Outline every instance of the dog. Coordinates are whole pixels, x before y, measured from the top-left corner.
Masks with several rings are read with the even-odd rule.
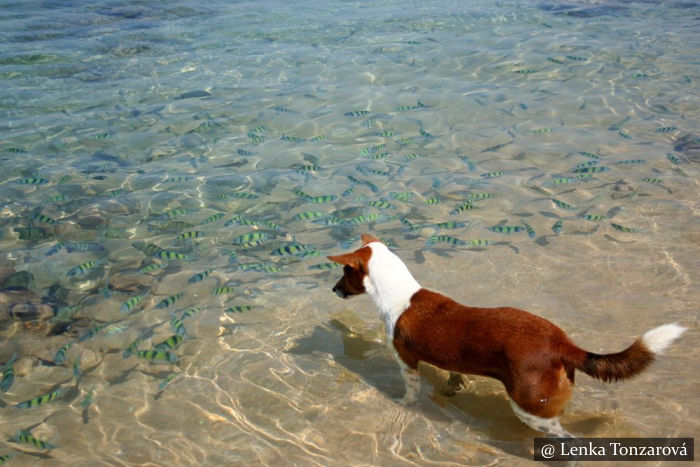
[[[631,378],[649,366],[653,360],[676,340],[687,329],[676,324],[662,325],[647,332],[626,349],[618,353],[598,354],[585,351],[574,344],[564,331],[549,321],[523,310],[508,307],[486,308],[464,306],[445,296],[421,287],[401,259],[375,237],[363,234],[361,248],[351,253],[327,257],[342,265],[344,274],[332,289],[338,296],[345,299],[365,293],[370,296],[386,326],[387,341],[393,344],[406,388],[402,403],[415,403],[420,387],[417,363],[422,361],[454,373],[488,376],[502,381],[509,396],[511,406],[517,418],[533,429],[554,437],[572,437],[559,423],[559,417],[572,394],[575,370],[580,370],[593,377],[607,382]]]

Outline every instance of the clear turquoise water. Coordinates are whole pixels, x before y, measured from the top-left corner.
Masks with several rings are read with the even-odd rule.
[[[694,329],[698,318],[699,222],[698,4],[694,2],[633,3],[443,2],[98,2],[3,2],[0,11],[0,162],[0,366],[15,357],[13,384],[0,395],[0,455],[15,453],[11,464],[285,465],[530,464],[533,433],[514,418],[499,383],[470,377],[468,390],[449,398],[440,394],[446,375],[424,367],[425,384],[418,405],[407,408],[394,402],[404,389],[369,299],[340,301],[329,291],[340,272],[325,269],[325,256],[357,247],[360,233],[371,232],[392,246],[423,285],[473,305],[522,307],[553,320],[589,351],[618,351],[649,328],[674,320]],[[692,330],[648,371],[633,381],[607,386],[582,375],[563,423],[571,432],[588,436],[697,436],[698,430],[698,355]],[[186,336],[167,364],[122,354],[136,340],[135,350],[148,350],[177,332],[170,319],[196,307],[202,310],[183,320]],[[49,451],[11,440],[20,429],[58,447]],[[36,408],[17,409],[12,406],[59,388],[61,396]],[[56,351],[70,343],[64,362],[56,364]],[[123,304],[142,294],[143,301],[122,313]],[[211,270],[200,282],[189,281],[195,274]],[[160,390],[160,382],[174,373],[178,375]],[[160,301],[183,294],[167,307]],[[218,296],[215,287],[233,287]]]

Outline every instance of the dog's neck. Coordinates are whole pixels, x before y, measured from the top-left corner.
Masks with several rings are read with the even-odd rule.
[[[389,341],[393,339],[394,328],[397,320],[405,310],[409,307],[411,298],[421,287],[398,256],[391,252],[383,243],[373,242],[369,244],[372,251],[368,265],[368,274],[364,279],[365,290],[377,307],[381,317],[386,325],[386,330]]]

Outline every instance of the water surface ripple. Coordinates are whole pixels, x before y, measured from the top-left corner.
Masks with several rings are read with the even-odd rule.
[[[399,405],[404,386],[372,304],[366,297],[341,302],[330,289],[341,273],[324,257],[358,247],[361,232],[378,236],[403,258],[422,285],[474,306],[519,306],[553,321],[589,352],[618,352],[648,329],[672,321],[694,328],[698,319],[700,255],[700,149],[697,2],[433,2],[232,2],[224,1],[98,2],[2,2],[0,25],[0,291],[0,456],[11,455],[8,465],[530,465],[533,431],[514,418],[501,383],[473,376],[456,396],[444,396],[447,374],[421,366],[424,384],[416,406]],[[666,355],[633,381],[607,385],[580,374],[563,426],[585,437],[698,437],[698,352],[692,328]],[[20,442],[22,430],[41,441]]]

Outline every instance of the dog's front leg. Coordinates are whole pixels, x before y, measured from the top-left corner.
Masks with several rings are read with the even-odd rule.
[[[404,405],[410,405],[416,402],[420,389],[420,376],[417,370],[411,368],[402,360],[397,353],[396,359],[400,367],[402,377],[405,383],[405,395],[397,401]]]

